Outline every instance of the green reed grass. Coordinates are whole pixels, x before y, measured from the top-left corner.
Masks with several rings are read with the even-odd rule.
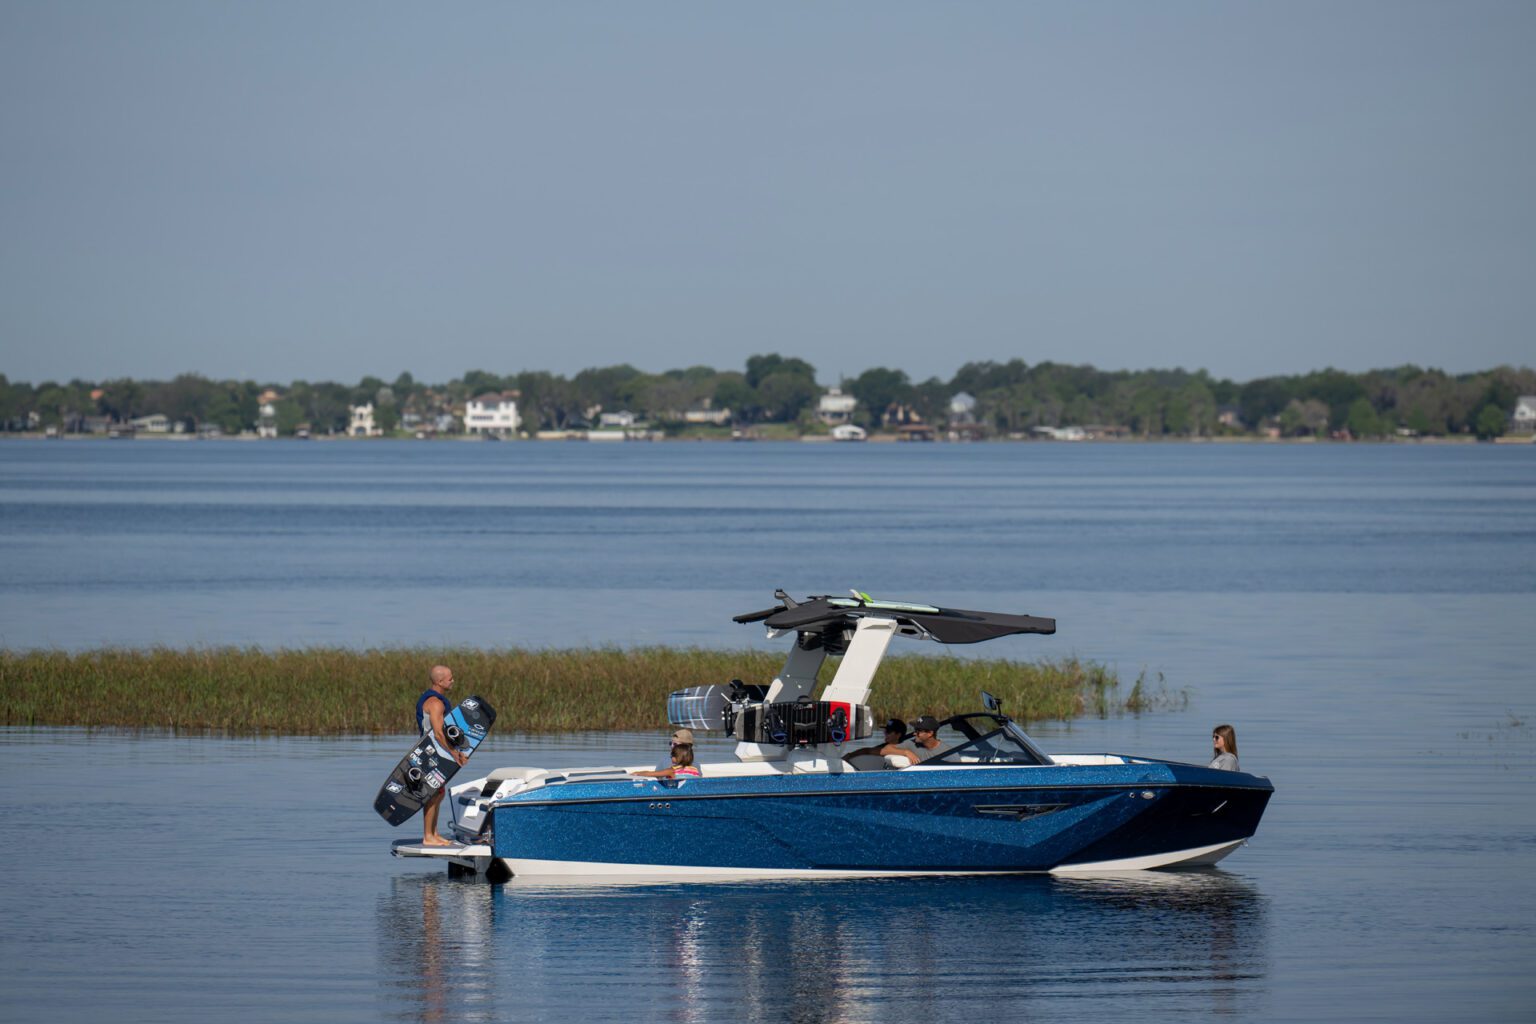
[[[434,663],[448,664],[456,676],[455,699],[478,693],[499,710],[498,731],[538,732],[647,730],[665,727],[665,695],[681,687],[739,679],[766,684],[782,666],[782,655],[771,652],[657,648],[630,649],[534,650],[264,650],[252,648],[109,650],[77,654],[54,652],[0,652],[0,724],[15,726],[70,726],[306,735],[385,734],[414,732],[414,704]],[[1024,721],[1147,710],[1154,704],[1138,681],[1128,701],[1118,697],[1119,678],[1103,665],[1072,659],[1032,662],[904,656],[885,660],[872,694],[877,720],[928,713],[939,717],[980,708],[979,691],[985,689],[1002,699],[1007,712]],[[822,682],[832,679],[834,659],[821,672]]]

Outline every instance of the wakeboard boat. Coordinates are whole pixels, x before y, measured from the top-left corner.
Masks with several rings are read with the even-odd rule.
[[[701,777],[651,778],[629,774],[653,765],[575,769],[503,768],[449,789],[451,848],[395,842],[395,855],[447,859],[451,871],[483,873],[491,880],[554,876],[590,879],[822,877],[1040,873],[1073,874],[1211,866],[1252,838],[1274,788],[1266,777],[1165,760],[1111,753],[1047,754],[984,692],[983,709],[939,722],[936,747],[913,759],[852,751],[880,744],[868,701],[876,671],[896,637],[969,645],[1012,635],[1055,633],[1053,618],[874,600],[865,595],[795,599],[778,590],[778,605],[734,620],[766,625],[769,637],[793,640],[783,668],[768,686],[732,683],[679,690],[668,699],[669,721],[696,730],[716,729],[737,739],[734,761],[700,764]],[[818,696],[819,674],[829,657],[837,658],[835,673]]]

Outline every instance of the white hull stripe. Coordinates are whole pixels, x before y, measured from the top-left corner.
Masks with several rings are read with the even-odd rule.
[[[561,877],[586,881],[655,879],[708,881],[737,879],[824,878],[1003,875],[1041,873],[1026,871],[993,871],[809,869],[745,868],[543,860],[539,859],[503,859],[502,863],[517,877]],[[1133,858],[1059,866],[1049,872],[1057,874],[1086,874],[1128,871],[1178,866],[1192,867],[1213,864],[1243,844],[1244,840]]]
[[[846,878],[948,875],[1015,874],[1024,872],[913,870],[798,869],[746,868],[542,860],[537,859],[502,859],[503,863],[518,877],[562,876],[590,880],[602,878],[692,880],[795,878]]]
[[[1179,866],[1191,867],[1212,865],[1244,844],[1246,839],[1207,846],[1145,856],[1076,864],[1060,865],[1052,869],[1052,874],[1086,874],[1143,870]]]

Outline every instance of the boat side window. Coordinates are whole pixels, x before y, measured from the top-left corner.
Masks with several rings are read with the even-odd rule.
[[[990,719],[980,722],[972,722],[972,716],[958,716],[941,722],[934,736],[939,741],[938,753],[927,754],[925,760],[941,759],[946,752],[975,740],[995,725]]]
[[[956,723],[962,728],[951,731],[947,729],[941,730],[941,740],[948,740],[946,748],[925,763],[931,764],[993,764],[1036,765],[1049,763],[1028,745],[1019,741],[1013,731],[993,721],[978,721],[962,720]],[[982,732],[974,727],[978,725],[992,725],[992,729]],[[972,738],[963,738],[967,732]]]
[[[967,718],[949,720],[941,724],[936,732],[936,738],[946,747],[956,746],[976,739],[980,733]]]

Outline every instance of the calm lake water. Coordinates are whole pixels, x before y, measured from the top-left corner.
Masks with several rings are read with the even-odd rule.
[[[1048,750],[1118,750],[1203,761],[1213,722],[1236,723],[1244,767],[1270,776],[1278,788],[1257,838],[1214,871],[1071,881],[1047,878],[571,888],[493,887],[386,856],[393,832],[369,808],[405,737],[330,740],[94,735],[72,730],[1,730],[5,929],[0,930],[0,1019],[242,1020],[973,1021],[978,1019],[1531,1020],[1536,1003],[1536,449],[1506,447],[1119,445],[834,446],[19,442],[0,446],[0,647],[88,649],[107,645],[546,645],[675,643],[773,647],[729,615],[768,604],[773,586],[810,594],[862,588],[880,596],[1057,616],[1057,636],[998,641],[973,653],[1017,658],[1084,654],[1189,695],[1186,711],[1031,726]],[[492,736],[475,763],[577,765],[655,759],[665,732],[646,735]],[[421,681],[401,680],[403,721]]]

